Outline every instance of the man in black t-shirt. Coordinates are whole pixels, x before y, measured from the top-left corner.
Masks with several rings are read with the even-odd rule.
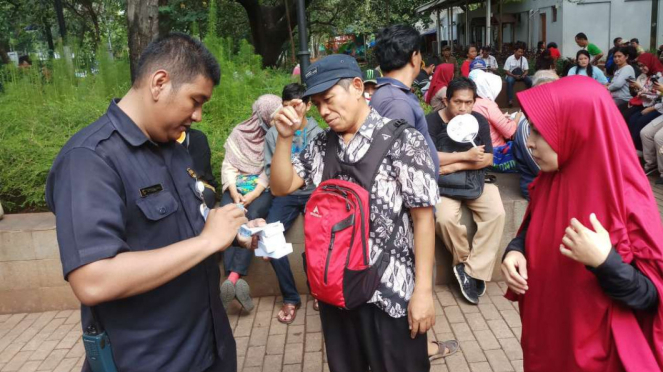
[[[453,270],[465,298],[472,304],[478,304],[480,296],[484,295],[486,288],[485,281],[490,281],[505,222],[505,213],[499,192],[495,185],[485,184],[479,198],[469,200],[442,194],[439,202],[436,206],[436,233],[453,255]],[[446,109],[431,113],[426,117],[430,134],[436,146],[440,163],[440,178],[438,182],[441,186],[447,184],[444,176],[459,172],[470,172],[483,169],[493,164],[493,155],[489,124],[481,114],[472,111],[476,96],[476,87],[472,81],[466,78],[458,78],[451,81],[447,89]],[[474,141],[477,146],[467,143],[459,143],[452,140],[447,133],[447,123],[457,115],[473,114],[479,124],[479,132]],[[469,207],[477,224],[477,230],[471,245],[468,239],[466,227],[460,223],[462,204]],[[480,182],[483,182],[483,174],[479,174]]]
[[[422,61],[422,67],[419,73],[413,82],[412,87],[418,90],[423,94],[428,90],[430,84],[430,80],[434,72],[435,67],[439,64],[439,58],[435,56],[426,56]]]

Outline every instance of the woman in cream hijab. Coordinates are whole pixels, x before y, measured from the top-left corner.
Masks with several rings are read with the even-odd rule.
[[[512,138],[517,128],[517,123],[519,122],[521,114],[519,113],[514,120],[503,113],[495,101],[499,94],[502,88],[502,79],[497,75],[491,74],[478,69],[471,72],[469,78],[476,84],[478,96],[473,107],[473,111],[482,114],[488,121],[490,125],[491,137],[493,148],[506,145],[506,140]]]

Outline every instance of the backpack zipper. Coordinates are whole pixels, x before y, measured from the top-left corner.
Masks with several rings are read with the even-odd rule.
[[[364,263],[364,265],[368,266],[368,262],[366,242],[365,238],[366,236],[365,228],[364,224],[365,218],[363,207],[361,202],[357,202],[360,211],[361,221],[360,220],[362,236],[361,234],[362,246],[362,252]],[[345,195],[347,196],[347,192],[352,193],[357,201],[361,201],[358,195],[354,190],[344,187],[345,186],[330,185],[323,186],[323,190],[328,189],[337,190],[346,193]],[[369,197],[370,199],[370,192]]]
[[[327,284],[328,272],[328,270],[332,253],[333,246],[334,244],[336,232],[332,232],[326,260],[324,276],[324,283]]]

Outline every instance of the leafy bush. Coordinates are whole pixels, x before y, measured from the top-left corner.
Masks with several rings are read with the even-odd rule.
[[[122,97],[130,87],[129,63],[126,58],[112,59],[105,50],[99,50],[96,64],[84,71],[73,67],[83,65],[76,61],[68,62],[64,59],[49,60],[41,67],[35,66],[22,70],[11,66],[5,68],[0,75],[4,88],[4,93],[0,92],[0,200],[8,212],[45,211],[44,189],[47,175],[54,159],[62,147],[71,136],[103,115],[112,97]],[[227,136],[233,127],[250,116],[252,104],[259,95],[270,93],[280,95],[283,86],[293,81],[289,74],[276,70],[262,70],[260,58],[246,41],[242,41],[239,46],[233,46],[231,41],[208,35],[204,42],[219,60],[222,72],[221,84],[215,88],[213,98],[203,107],[203,121],[193,125],[207,134],[212,152],[212,166],[218,178],[223,155],[223,145]]]

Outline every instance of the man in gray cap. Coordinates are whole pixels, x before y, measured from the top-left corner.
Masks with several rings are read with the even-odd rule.
[[[368,302],[347,311],[320,301],[320,314],[330,370],[334,372],[364,372],[369,368],[374,371],[415,372],[429,371],[426,332],[435,324],[435,309],[433,297],[434,230],[433,207],[439,198],[434,166],[424,136],[408,125],[404,130],[398,132],[383,158],[377,160],[377,172],[369,187],[364,187],[370,194],[369,252],[370,264],[374,265],[379,257],[385,257],[388,264],[373,295]],[[346,166],[332,177],[365,185],[362,175],[356,174],[360,163],[372,158],[370,149],[383,139],[383,128],[394,124],[369,107],[363,96],[364,88],[361,71],[353,58],[345,55],[331,55],[313,64],[304,73],[308,89],[303,96],[309,96],[330,128],[315,138],[299,157],[291,161],[290,150],[294,131],[305,114],[305,105],[295,100],[275,113],[274,120],[278,135],[272,166],[270,183],[274,196],[286,195],[306,185],[318,185],[327,179],[323,168],[341,160]],[[458,348],[458,343],[452,341],[441,346],[441,350]],[[337,157],[324,159],[329,146]]]

